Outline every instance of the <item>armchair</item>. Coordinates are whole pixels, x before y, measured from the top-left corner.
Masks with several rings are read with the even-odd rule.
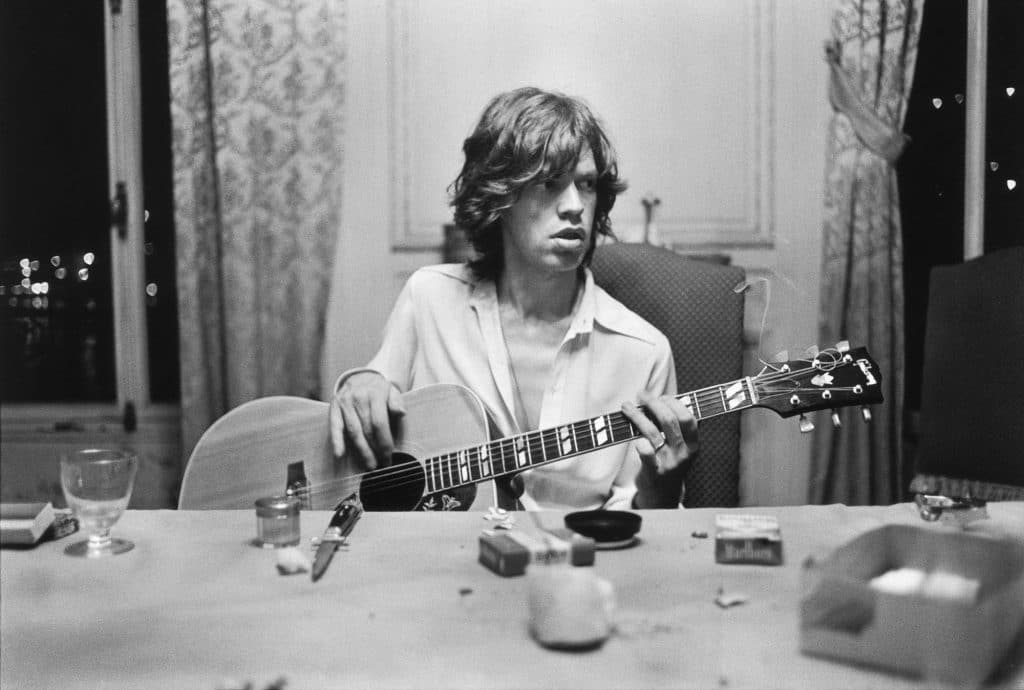
[[[744,295],[732,289],[746,277],[741,268],[686,258],[672,251],[645,244],[614,243],[600,246],[595,253],[592,265],[596,283],[610,294],[664,333],[672,345],[679,391],[692,390],[742,377]],[[685,478],[684,507],[730,507],[739,504],[740,421],[738,415],[726,415],[701,422],[701,447]]]

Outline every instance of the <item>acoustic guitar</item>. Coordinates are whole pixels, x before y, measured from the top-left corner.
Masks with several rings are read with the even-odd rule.
[[[459,385],[437,384],[414,390],[402,396],[407,413],[396,420],[393,430],[395,449],[392,465],[360,473],[348,457],[334,458],[329,441],[328,403],[290,396],[265,397],[242,404],[219,419],[200,438],[183,476],[179,505],[182,509],[251,508],[255,499],[286,493],[298,497],[306,509],[331,510],[340,500],[355,494],[367,510],[448,510],[486,507],[485,491],[476,499],[479,484],[639,438],[639,431],[620,411],[493,440],[486,408],[472,391]],[[783,418],[818,410],[862,404],[866,421],[871,416],[866,406],[882,402],[881,373],[865,348],[852,349],[843,342],[812,357],[764,366],[759,374],[677,395],[698,421],[755,407],[771,408]]]

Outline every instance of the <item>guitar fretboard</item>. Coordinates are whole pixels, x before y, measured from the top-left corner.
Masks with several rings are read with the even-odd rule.
[[[634,424],[619,411],[592,418],[511,436],[484,444],[429,458],[424,461],[427,483],[427,493],[433,493],[506,475],[636,439],[641,435]],[[706,388],[675,396],[688,407],[696,419],[701,420],[752,407],[758,401],[749,377],[730,383]]]

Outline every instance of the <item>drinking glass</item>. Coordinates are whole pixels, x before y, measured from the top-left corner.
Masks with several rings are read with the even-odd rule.
[[[70,545],[64,550],[68,555],[93,558],[123,553],[132,549],[135,545],[129,540],[110,538],[110,531],[128,505],[132,491],[138,464],[137,455],[128,451],[98,449],[78,450],[61,457],[61,484],[67,502],[78,521],[81,529],[88,534],[88,539]]]

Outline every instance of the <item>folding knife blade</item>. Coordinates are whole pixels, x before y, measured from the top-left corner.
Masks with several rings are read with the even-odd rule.
[[[337,508],[318,545],[311,574],[312,581],[317,581],[324,574],[332,559],[338,547],[343,544],[362,514],[363,510],[357,498],[353,496],[342,501]]]

